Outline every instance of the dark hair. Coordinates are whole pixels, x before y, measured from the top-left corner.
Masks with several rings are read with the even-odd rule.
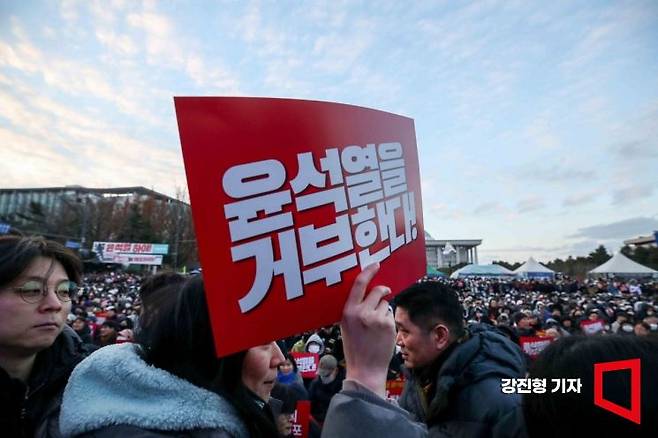
[[[217,358],[202,277],[194,276],[181,283],[169,283],[151,292],[149,308],[140,324],[141,329],[136,336],[136,340],[142,347],[142,355],[147,363],[167,371],[198,386],[216,393],[226,398],[237,410],[253,437],[279,436],[273,417],[257,405],[253,395],[242,383],[242,366],[246,355],[246,351],[222,358]]]
[[[80,259],[71,251],[59,243],[39,236],[25,237],[13,235],[8,235],[4,236],[0,236],[0,287],[8,285],[21,275],[37,257],[43,257],[53,259],[59,262],[63,267],[69,279],[79,284],[82,272],[82,265]]]
[[[655,390],[658,386],[658,339],[652,335],[646,337],[611,335],[607,336],[569,336],[554,342],[542,352],[530,369],[530,378],[546,379],[547,386],[545,394],[528,394],[524,396],[523,407],[529,437],[557,437],[582,436],[581,430],[586,426],[590,435],[615,436],[655,436],[658,429],[658,394]],[[637,358],[641,359],[641,425],[636,424],[594,404],[594,364]],[[610,372],[605,374],[603,388],[604,398],[622,406],[630,406],[630,378],[622,372]],[[582,385],[580,393],[563,393],[559,391],[552,394],[551,379],[580,378]]]
[[[295,360],[291,353],[288,351],[286,351],[285,350],[284,355],[285,360],[290,361],[292,365],[293,369],[293,373],[297,374],[298,372],[298,368]]]
[[[103,326],[108,327],[112,329],[116,332],[120,331],[121,329],[121,327],[119,323],[113,320],[106,320],[101,324],[101,328]]]
[[[280,412],[283,414],[292,414],[296,409],[297,403],[300,399],[296,392],[287,385],[279,383],[277,383],[273,386],[272,393],[272,397],[282,402]]]
[[[138,293],[143,305],[145,301],[148,301],[149,295],[167,285],[181,283],[186,280],[183,275],[170,271],[163,271],[146,279],[140,286]]]
[[[410,320],[417,326],[429,329],[439,321],[446,325],[454,338],[459,338],[464,334],[463,309],[457,294],[452,288],[437,282],[419,282],[406,289],[397,296],[395,300],[396,307],[403,308],[409,315]]]

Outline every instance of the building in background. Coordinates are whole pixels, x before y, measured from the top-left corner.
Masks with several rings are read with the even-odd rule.
[[[30,219],[35,212],[50,215],[54,214],[64,207],[74,209],[79,206],[91,204],[90,208],[103,199],[115,198],[122,203],[133,202],[150,198],[162,203],[171,204],[181,204],[190,208],[187,203],[168,196],[140,186],[132,187],[104,188],[89,188],[76,185],[61,187],[0,189],[0,218],[16,222],[17,226],[29,224]]]
[[[74,185],[62,187],[8,189],[0,189],[0,231],[8,232],[13,229],[26,234],[42,235],[65,243],[68,247],[79,250],[83,256],[90,252],[93,241],[125,242],[166,243],[172,247],[166,261],[178,267],[196,260],[196,245],[192,223],[190,205],[183,201],[184,195],[177,199],[143,187],[91,188]]]
[[[435,240],[426,230],[425,235],[425,241],[427,265],[433,268],[451,268],[462,263],[473,264],[478,264],[478,256],[477,247],[482,243],[482,239],[477,239]]]
[[[652,235],[645,236],[641,236],[631,239],[625,240],[623,244],[632,248],[645,247],[658,247],[658,231],[654,231]]]

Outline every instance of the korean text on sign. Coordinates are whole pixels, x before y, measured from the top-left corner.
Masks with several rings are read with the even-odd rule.
[[[314,157],[312,152],[297,153],[298,173],[288,181],[284,165],[275,158],[233,166],[224,173],[222,183],[223,191],[236,201],[224,205],[224,213],[229,225],[232,261],[237,262],[248,259],[256,259],[255,277],[250,288],[239,301],[240,310],[245,313],[257,307],[267,295],[274,276],[283,276],[287,301],[304,295],[304,285],[322,281],[327,287],[339,283],[343,272],[358,265],[362,269],[375,262],[381,262],[403,246],[417,239],[416,214],[414,191],[408,191],[402,145],[398,141],[360,146],[352,145],[339,150],[335,148],[325,149],[323,157]],[[332,205],[336,221],[326,226],[305,225],[297,227],[294,218],[308,211],[326,205]],[[280,256],[275,258],[275,243],[279,249]]]
[[[220,356],[338,322],[352,282],[362,268],[376,261],[382,262],[375,281],[392,289],[391,297],[422,277],[426,271],[421,188],[414,124],[411,118],[372,109],[336,103],[288,99],[209,97],[175,97],[176,111],[207,299],[217,351]],[[241,336],[226,336],[236,330]]]

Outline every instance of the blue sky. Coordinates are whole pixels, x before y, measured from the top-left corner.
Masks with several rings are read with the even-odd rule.
[[[0,134],[2,187],[28,187],[76,184],[99,187],[141,185],[173,195],[186,184],[172,100],[173,95],[233,95],[291,97],[343,102],[402,114],[415,119],[421,167],[425,226],[435,238],[481,238],[480,261],[500,260],[521,261],[532,255],[541,261],[591,252],[600,242],[615,251],[622,240],[658,230],[658,1],[603,2],[455,1],[296,1],[264,2],[2,1],[0,5]]]

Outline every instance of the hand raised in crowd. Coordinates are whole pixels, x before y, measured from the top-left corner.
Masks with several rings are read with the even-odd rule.
[[[395,343],[395,327],[394,318],[388,303],[384,298],[391,290],[385,286],[374,286],[366,296],[366,291],[370,282],[380,268],[377,262],[365,268],[356,278],[344,307],[343,316],[340,324],[343,340],[343,345],[347,369],[346,378],[357,382],[379,395],[385,396],[385,385],[388,367],[390,361],[393,354]]]

